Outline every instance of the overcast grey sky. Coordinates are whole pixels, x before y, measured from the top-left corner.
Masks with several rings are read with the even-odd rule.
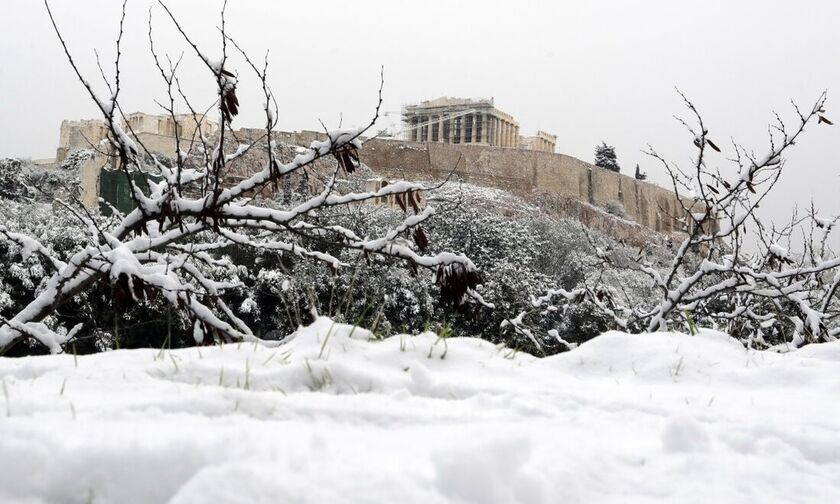
[[[665,181],[664,173],[640,151],[650,144],[675,161],[686,162],[693,153],[691,139],[671,116],[684,113],[675,85],[697,103],[717,144],[733,139],[762,153],[767,150],[766,131],[773,110],[789,115],[791,98],[808,108],[824,88],[829,90],[828,116],[836,120],[838,127],[811,127],[794,151],[776,197],[765,206],[775,219],[786,215],[794,202],[806,206],[812,198],[824,213],[840,213],[840,33],[840,2],[829,0],[708,0],[701,3],[670,0],[487,1],[322,1],[230,0],[227,30],[258,59],[269,48],[273,67],[271,82],[280,104],[280,129],[318,129],[320,119],[330,126],[366,123],[375,104],[380,65],[385,67],[385,111],[399,112],[400,105],[443,95],[494,97],[497,106],[517,118],[525,135],[541,129],[558,134],[558,151],[591,161],[594,145],[603,140],[615,146],[624,172],[630,175],[638,162],[656,183]],[[4,19],[0,37],[0,156],[53,157],[58,140],[61,119],[94,117],[98,114],[63,57],[41,0],[3,0]],[[53,10],[71,48],[92,82],[99,82],[93,51],[97,47],[110,73],[120,0],[52,0]],[[155,111],[153,98],[163,98],[159,76],[153,68],[147,40],[147,16],[152,0],[129,0],[124,60],[124,110]],[[218,0],[168,0],[171,8],[210,55],[218,55]],[[239,92],[244,111],[237,120],[240,126],[259,126],[261,101],[252,81],[244,77]],[[182,78],[196,83],[190,88],[205,101],[212,100],[212,85],[192,54],[186,53]],[[177,56],[186,48],[158,7],[153,11],[160,49]]]

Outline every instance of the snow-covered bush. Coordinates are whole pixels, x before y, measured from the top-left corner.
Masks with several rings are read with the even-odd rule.
[[[52,202],[53,197],[61,195],[77,195],[79,186],[78,170],[74,168],[62,170],[47,166],[40,166],[34,165],[27,161],[18,159],[0,159],[0,199],[19,201],[29,201]]]
[[[71,201],[79,196],[80,182],[78,169],[72,169],[60,170],[52,167],[30,166],[28,168],[27,179],[31,186],[37,189],[34,194],[37,201],[52,203],[55,197],[67,201]]]
[[[609,200],[604,203],[604,208],[609,214],[624,218],[626,217],[626,210],[624,206],[620,201],[614,200]]]
[[[12,158],[0,159],[0,198],[13,200],[30,199],[35,196],[35,190],[29,185],[23,168],[24,164],[21,160]]]
[[[618,327],[589,306],[575,308],[565,319],[562,313],[552,313],[535,321],[538,344],[514,331],[499,329],[503,322],[514,314],[530,308],[533,299],[558,286],[572,289],[590,282],[610,286],[631,304],[653,296],[650,281],[642,272],[599,270],[596,247],[628,258],[635,252],[606,236],[587,230],[578,222],[549,217],[517,197],[503,191],[467,185],[449,184],[428,193],[428,199],[446,208],[446,212],[427,220],[426,231],[435,238],[429,246],[430,251],[451,249],[464,250],[483,273],[483,283],[477,290],[492,308],[468,309],[434,302],[440,295],[434,276],[422,271],[397,267],[374,257],[353,263],[353,267],[336,273],[312,266],[309,262],[265,252],[252,256],[233,257],[234,263],[254,265],[244,269],[247,297],[229,302],[248,311],[240,316],[254,325],[288,332],[313,318],[312,309],[341,321],[359,323],[385,334],[447,327],[462,335],[479,337],[533,353],[552,353],[566,349],[547,333],[558,329],[570,342],[579,342],[593,336],[597,328],[609,329]],[[362,232],[392,225],[400,219],[401,211],[385,206],[364,205],[351,215],[337,216],[342,224],[353,222]],[[650,243],[651,254],[664,263],[669,259],[664,244]]]
[[[79,169],[87,160],[92,159],[95,153],[93,149],[75,149],[69,153],[69,154],[60,165],[61,170],[78,171]]]
[[[88,243],[86,231],[78,219],[65,209],[40,202],[20,202],[0,201],[0,260],[6,266],[0,269],[0,318],[9,319],[25,307],[33,295],[43,291],[50,276],[51,265],[45,255],[28,248],[17,239],[8,239],[8,235],[36,236],[48,255],[60,261],[67,261],[75,249]],[[161,298],[141,300],[134,306],[119,306],[114,301],[111,286],[100,282],[58,308],[47,321],[52,324],[71,326],[84,322],[84,328],[69,342],[68,351],[87,353],[115,348],[161,346],[169,336],[173,348],[187,343],[183,330],[188,322],[179,318],[179,313],[168,308]],[[38,344],[37,340],[25,339],[18,345],[5,348],[6,355],[19,355],[44,352],[46,348]],[[92,213],[98,226],[106,226],[113,221]]]

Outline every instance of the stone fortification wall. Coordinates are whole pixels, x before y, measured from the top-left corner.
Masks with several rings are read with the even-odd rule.
[[[518,149],[505,149],[483,146],[412,142],[374,139],[365,143],[360,158],[378,174],[394,178],[415,179],[441,179],[454,169],[457,176],[469,183],[498,188],[526,197],[536,190],[570,197],[602,208],[614,200],[623,204],[627,218],[656,231],[667,232],[682,231],[682,225],[673,218],[681,211],[679,202],[673,192],[649,183],[603,169],[566,155]]]

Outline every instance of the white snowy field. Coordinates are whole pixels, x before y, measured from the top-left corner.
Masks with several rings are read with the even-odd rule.
[[[0,360],[4,399],[0,422],[0,502],[21,503],[379,503],[762,502],[840,502],[840,343],[812,346],[787,354],[747,351],[724,335],[708,332],[695,336],[662,333],[646,335],[605,334],[570,352],[542,360],[473,339],[451,338],[444,343],[431,334],[369,341],[369,333],[321,319],[276,349],[248,344],[164,352],[149,350],[118,351],[75,359],[72,355]]]

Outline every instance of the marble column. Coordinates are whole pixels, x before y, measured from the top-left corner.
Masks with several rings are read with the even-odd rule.
[[[495,116],[490,116],[490,120],[489,122],[490,126],[489,137],[491,145],[496,146],[498,145],[498,142],[496,134],[497,132],[497,120]]]
[[[472,134],[474,126],[472,114],[466,114],[464,117],[464,138],[462,143],[471,143],[472,139]]]
[[[496,116],[490,116],[490,131],[487,132],[488,135],[490,135],[490,145],[496,146],[498,143],[496,140]]]
[[[467,122],[466,119],[466,115],[462,115],[460,118],[460,132],[459,130],[460,143],[463,144],[467,142],[465,142],[466,136],[466,126]]]
[[[479,132],[479,122],[481,119],[481,114],[472,114],[472,140],[471,138],[472,143],[478,143],[480,137]]]

